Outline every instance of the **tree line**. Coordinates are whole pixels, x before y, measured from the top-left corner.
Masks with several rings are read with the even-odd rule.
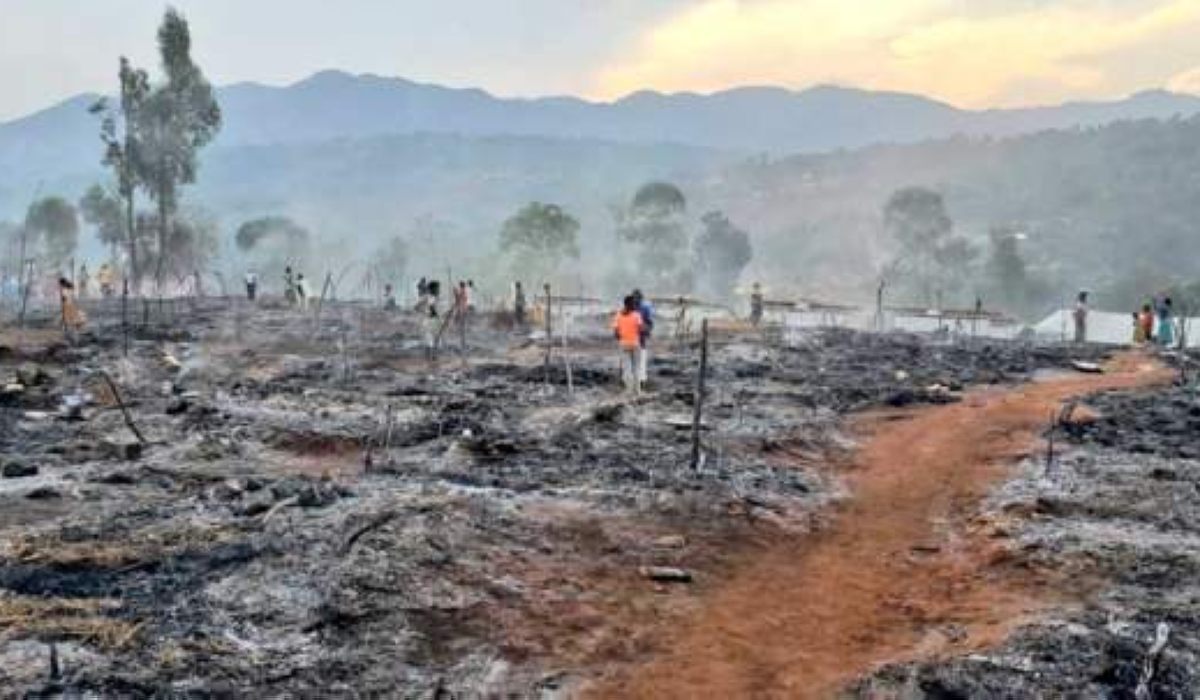
[[[81,219],[92,226],[114,261],[124,260],[125,276],[135,294],[148,279],[161,291],[167,281],[199,271],[217,252],[219,243],[214,222],[201,211],[183,209],[183,189],[197,180],[199,152],[216,138],[222,125],[221,111],[210,83],[193,59],[191,33],[186,19],[174,9],[167,9],[156,35],[162,75],[156,82],[146,70],[136,67],[125,57],[119,58],[117,99],[100,98],[89,110],[98,117],[102,152],[101,163],[112,174],[112,182],[93,185],[76,204],[60,196],[37,197],[28,208],[24,222],[1,229],[7,260],[21,259],[19,274],[24,281],[31,267],[65,276],[78,248]],[[140,208],[140,196],[153,206],[150,210]]]

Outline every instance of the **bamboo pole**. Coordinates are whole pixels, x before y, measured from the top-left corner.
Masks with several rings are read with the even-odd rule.
[[[701,324],[700,359],[696,380],[693,410],[691,466],[693,470],[698,470],[702,463],[701,429],[708,357],[708,319],[704,319]]]

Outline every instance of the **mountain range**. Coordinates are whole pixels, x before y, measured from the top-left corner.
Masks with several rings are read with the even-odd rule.
[[[742,87],[712,94],[639,92],[608,104],[569,97],[526,99],[499,98],[479,89],[457,89],[393,78],[325,71],[283,88],[243,82],[218,89],[226,121],[217,148],[312,143],[390,135],[437,133],[472,137],[525,136],[648,144],[669,144],[775,156],[855,148],[880,143],[905,143],[957,135],[1001,137],[1050,129],[1093,126],[1120,120],[1185,116],[1200,112],[1200,97],[1159,91],[1142,92],[1118,101],[1069,103],[1056,106],[1020,109],[969,111],[917,95],[820,86],[801,91],[770,87]],[[95,169],[99,151],[96,119],[86,111],[98,96],[81,95],[26,117],[0,124],[0,176],[8,181],[50,179]]]

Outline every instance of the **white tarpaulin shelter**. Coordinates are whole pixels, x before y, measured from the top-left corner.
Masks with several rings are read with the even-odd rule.
[[[1120,344],[1131,344],[1133,337],[1133,323],[1132,312],[1125,313],[1091,310],[1088,315],[1087,326],[1087,341],[1094,342]],[[1073,309],[1064,309],[1055,312],[1034,326],[1036,336],[1043,339],[1064,340],[1072,340],[1074,335]],[[1188,324],[1189,347],[1200,347],[1200,318],[1185,319]],[[1176,319],[1177,337],[1179,325],[1183,319]]]

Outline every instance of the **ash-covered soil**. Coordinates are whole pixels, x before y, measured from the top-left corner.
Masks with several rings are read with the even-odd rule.
[[[1180,384],[1154,389],[1106,393],[1089,398],[1076,421],[1059,428],[1071,446],[1050,462],[1043,454],[1026,462],[1020,476],[994,497],[988,518],[1002,535],[1016,540],[1014,565],[1037,568],[1064,580],[1083,604],[1022,629],[999,650],[946,661],[892,666],[857,686],[855,697],[932,699],[959,698],[1033,698],[1191,699],[1200,694],[1200,460],[1200,387]]]
[[[1010,344],[954,345],[911,336],[821,332],[792,347],[771,346],[758,336],[721,337],[714,343],[704,426],[705,461],[691,469],[690,425],[697,353],[694,342],[656,344],[651,393],[635,400],[621,395],[604,319],[579,319],[571,347],[546,358],[542,344],[480,316],[472,325],[464,357],[447,347],[436,365],[424,361],[415,318],[347,304],[328,305],[319,323],[285,309],[212,305],[174,310],[171,319],[134,324],[127,358],[119,325],[109,321],[74,345],[0,343],[0,607],[0,683],[12,696],[253,696],[390,697],[565,696],[598,667],[637,660],[653,638],[760,542],[813,529],[840,488],[818,467],[850,446],[839,430],[844,413],[874,406],[953,401],[965,385],[1013,381],[1104,352]],[[123,403],[145,443],[137,439],[118,405]]]

